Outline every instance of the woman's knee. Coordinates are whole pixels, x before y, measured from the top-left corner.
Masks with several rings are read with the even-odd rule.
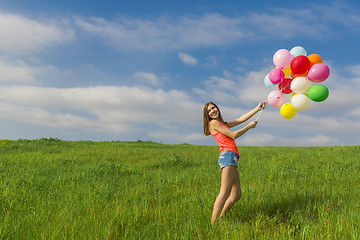
[[[235,200],[235,202],[241,199],[242,195],[241,189],[238,189],[231,194],[231,198],[232,198],[234,202]]]
[[[229,191],[224,190],[220,190],[219,195],[218,193],[218,198],[220,198],[226,200],[228,198],[229,198],[231,192]]]
[[[235,196],[234,200],[235,198],[235,202],[236,201],[240,200],[242,196],[242,194],[240,190]]]

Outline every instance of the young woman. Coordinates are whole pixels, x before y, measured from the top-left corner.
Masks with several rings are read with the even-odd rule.
[[[219,164],[222,171],[221,184],[220,191],[215,201],[213,211],[211,222],[213,224],[231,208],[241,197],[241,189],[237,163],[239,158],[239,153],[234,140],[241,136],[249,130],[256,127],[257,121],[253,121],[241,129],[233,131],[229,129],[246,121],[259,111],[265,108],[267,102],[265,101],[260,103],[257,107],[253,109],[239,118],[229,122],[224,122],[219,109],[213,102],[206,103],[203,110],[204,122],[204,134],[207,136],[212,135],[217,142],[220,148]]]

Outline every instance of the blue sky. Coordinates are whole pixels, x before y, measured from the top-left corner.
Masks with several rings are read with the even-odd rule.
[[[309,54],[318,53],[330,68],[330,76],[323,84],[328,87],[331,96],[322,103],[311,102],[309,109],[299,111],[294,119],[284,119],[277,108],[269,106],[262,112],[257,128],[250,131],[236,141],[238,145],[261,146],[267,145],[284,146],[314,146],[359,145],[360,123],[359,93],[360,75],[360,3],[356,1],[151,1],[38,1],[2,0],[0,4],[0,119],[2,139],[32,139],[53,137],[66,140],[123,141],[149,140],[166,143],[216,144],[213,138],[202,136],[202,109],[204,104],[211,100],[218,104],[225,120],[232,120],[252,109],[272,91],[263,84],[264,77],[274,66],[272,60],[274,52],[283,48],[290,50],[294,46],[303,46]]]

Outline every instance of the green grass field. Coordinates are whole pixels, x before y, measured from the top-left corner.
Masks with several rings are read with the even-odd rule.
[[[355,239],[360,239],[360,146],[336,147],[239,147],[240,154],[239,169],[243,193],[242,199],[231,209],[230,213],[215,226],[210,225],[213,203],[218,193],[221,175],[217,162],[219,151],[218,146],[197,146],[185,144],[169,145],[150,142],[96,142],[82,141],[72,142],[55,139],[41,139],[37,140],[0,140],[0,239]]]

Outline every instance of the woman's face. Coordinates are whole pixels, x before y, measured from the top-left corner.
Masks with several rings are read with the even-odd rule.
[[[210,118],[215,119],[217,119],[219,116],[219,111],[215,105],[211,104],[209,104],[207,110],[210,117]]]

